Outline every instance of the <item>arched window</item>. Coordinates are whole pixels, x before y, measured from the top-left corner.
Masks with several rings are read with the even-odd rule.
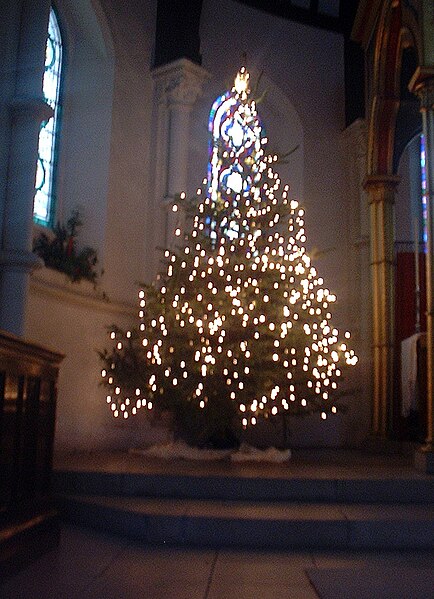
[[[428,200],[427,181],[426,158],[426,153],[425,138],[423,134],[421,134],[420,139],[420,153],[421,175],[421,187],[422,209],[423,240],[424,244],[428,243],[427,242],[427,206]]]
[[[249,75],[243,67],[238,74],[232,89],[216,99],[211,109],[209,119],[209,131],[210,137],[209,148],[208,187],[212,205],[216,212],[223,212],[229,208],[229,213],[233,210],[234,204],[242,198],[248,196],[252,187],[258,182],[261,176],[259,169],[259,159],[263,154],[266,139],[263,135],[262,125],[257,114],[254,101],[249,99],[248,79]],[[229,238],[235,238],[239,236],[238,225],[228,219],[223,231],[216,232],[216,221],[211,221],[209,225],[211,238],[215,238],[222,232]],[[232,204],[230,208],[228,202]]]
[[[53,116],[47,121],[42,122],[39,136],[37,169],[36,174],[34,205],[34,221],[44,226],[51,226],[54,220],[55,200],[56,168],[61,111],[61,96],[62,58],[62,40],[59,26],[55,11],[51,8],[50,13],[46,49],[45,68],[43,80],[43,91],[45,99],[53,110]]]

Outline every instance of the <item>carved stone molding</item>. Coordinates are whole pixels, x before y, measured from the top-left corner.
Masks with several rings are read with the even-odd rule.
[[[155,69],[152,73],[156,86],[157,97],[159,103],[163,103],[169,106],[178,105],[192,107],[202,92],[203,84],[210,78],[210,74],[206,70],[192,62],[186,59],[179,59],[179,60]]]
[[[416,93],[420,100],[420,106],[421,110],[434,110],[434,78],[427,81],[418,89]]]
[[[369,192],[369,203],[380,202],[387,202],[394,203],[395,191],[402,177],[395,175],[371,175],[365,178],[363,186],[365,190]]]
[[[409,84],[409,90],[419,97],[421,105],[421,110],[434,110],[434,67],[422,67],[417,68]]]

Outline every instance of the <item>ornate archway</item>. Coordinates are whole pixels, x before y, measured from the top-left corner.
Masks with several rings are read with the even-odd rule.
[[[373,436],[380,439],[387,439],[391,429],[394,391],[394,204],[399,178],[396,173],[395,154],[397,119],[401,102],[401,88],[400,84],[403,52],[407,48],[415,45],[415,37],[408,25],[405,13],[400,2],[395,0],[388,0],[381,5],[375,26],[369,30],[369,19],[363,17],[363,10],[373,12],[369,2],[362,4],[355,26],[355,35],[365,48],[368,87],[367,108],[368,131],[367,174],[364,185],[367,192],[370,209],[371,274],[372,288],[372,344],[373,378],[372,416],[371,432]]]

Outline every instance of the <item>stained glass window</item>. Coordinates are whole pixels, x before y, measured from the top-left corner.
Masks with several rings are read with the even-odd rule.
[[[424,244],[428,243],[427,242],[427,207],[428,197],[427,182],[426,159],[426,152],[425,139],[423,133],[420,137],[420,153],[421,175],[421,188],[422,210],[423,239]]]
[[[53,108],[53,116],[47,121],[42,122],[39,136],[37,170],[36,175],[34,205],[34,221],[47,227],[51,226],[53,222],[55,203],[55,182],[56,160],[61,107],[60,98],[62,67],[62,41],[58,22],[55,12],[52,8],[50,14],[46,47],[45,66],[43,81],[43,91],[46,102]]]
[[[210,111],[209,124],[210,141],[209,149],[208,184],[209,193],[214,210],[219,213],[228,212],[228,219],[219,219],[220,227],[224,230],[217,231],[217,221],[210,219],[209,226],[211,239],[216,239],[220,234],[224,234],[230,239],[237,238],[240,234],[238,223],[230,220],[230,215],[236,207],[237,203],[250,194],[252,187],[260,180],[260,173],[258,169],[259,159],[263,152],[263,144],[267,141],[263,134],[263,128],[256,111],[254,103],[250,104],[245,102],[248,92],[248,74],[243,67],[236,79],[233,89],[227,92],[216,99]]]

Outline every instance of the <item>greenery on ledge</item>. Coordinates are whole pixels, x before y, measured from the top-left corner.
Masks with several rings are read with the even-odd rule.
[[[41,233],[34,243],[33,251],[43,259],[46,267],[65,273],[72,282],[77,282],[83,279],[88,280],[96,284],[99,272],[95,269],[98,262],[96,250],[90,247],[85,247],[79,250],[77,248],[77,243],[78,231],[82,224],[78,210],[74,210],[71,215],[66,224],[57,223],[52,234]]]

